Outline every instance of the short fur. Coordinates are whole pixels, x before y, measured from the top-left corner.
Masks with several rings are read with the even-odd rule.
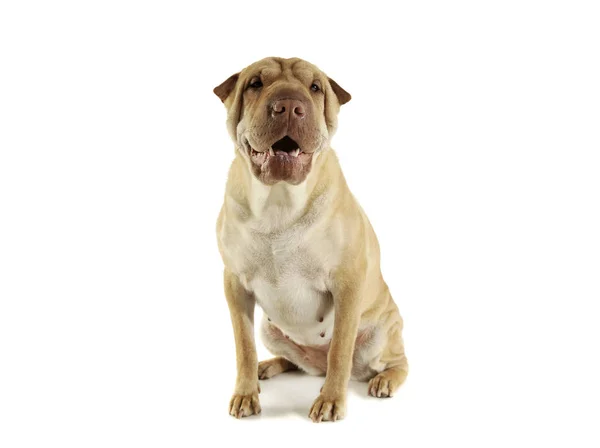
[[[259,380],[297,368],[312,374],[325,375],[325,382],[309,413],[312,421],[335,420],[345,417],[347,383],[350,378],[369,382],[368,393],[377,397],[391,396],[407,376],[408,368],[402,337],[403,322],[381,273],[378,241],[367,217],[349,190],[330,141],[336,129],[338,109],[351,98],[347,92],[313,65],[299,59],[267,58],[252,64],[214,89],[228,110],[227,127],[235,145],[235,158],[230,168],[224,202],[217,224],[218,245],[225,265],[224,284],[235,337],[238,375],[229,411],[232,416],[240,417],[260,413]],[[278,357],[258,364],[253,333],[254,307],[257,302],[265,312],[260,332],[265,346]],[[300,152],[295,158],[286,153],[273,151],[272,144],[287,135],[298,143]],[[282,101],[291,111],[277,105]]]

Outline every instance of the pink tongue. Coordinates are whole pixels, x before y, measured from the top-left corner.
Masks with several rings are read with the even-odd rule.
[[[275,150],[275,154],[283,154],[287,155],[287,152],[280,150]]]

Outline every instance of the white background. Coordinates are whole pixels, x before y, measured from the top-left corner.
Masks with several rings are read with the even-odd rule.
[[[600,275],[600,17],[593,1],[411,2],[232,2],[5,2],[0,5],[0,439],[1,447],[156,447],[229,446],[462,446],[598,446],[600,413],[599,325]],[[222,267],[214,231],[233,148],[225,129],[225,110],[211,89],[233,73],[263,56],[301,57],[315,63],[354,96],[340,113],[339,130],[333,142],[353,192],[369,215],[381,242],[383,273],[406,321],[405,343],[411,369],[407,382],[392,400],[368,399],[364,383],[350,383],[347,418],[339,423],[314,425],[306,415],[324,380],[291,373],[262,383],[262,416],[237,421],[226,414],[235,376],[233,337],[221,283]],[[260,359],[269,355],[259,344]]]

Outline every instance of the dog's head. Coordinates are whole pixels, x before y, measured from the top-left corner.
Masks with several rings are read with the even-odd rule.
[[[334,81],[313,65],[300,59],[266,58],[255,63],[229,78],[214,89],[214,93],[223,101],[228,111],[227,127],[232,139],[254,175],[264,184],[271,185],[283,180],[295,185],[304,181],[311,169],[314,159],[329,147],[329,141],[337,126],[337,115],[340,105],[349,101],[352,97]]]

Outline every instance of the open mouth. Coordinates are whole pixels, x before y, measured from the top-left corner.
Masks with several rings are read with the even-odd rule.
[[[300,148],[298,144],[294,140],[288,136],[286,136],[274,143],[271,148],[275,154],[281,153],[285,153],[290,155],[296,158],[300,152]]]
[[[293,161],[292,158],[296,159],[299,155],[304,154],[300,148],[298,143],[289,136],[286,136],[277,141],[270,147],[268,151],[262,152],[257,151],[250,147],[250,152],[252,157],[256,162],[261,163],[266,161],[273,156],[278,156],[289,161]]]
[[[297,185],[303,181],[311,170],[312,162],[313,157],[316,151],[304,152],[297,141],[288,136],[285,136],[268,146],[266,145],[262,146],[262,151],[254,150],[247,138],[243,142],[243,146],[250,157],[251,167],[254,175],[264,183],[268,185],[272,185],[280,181],[285,181],[293,185]]]

